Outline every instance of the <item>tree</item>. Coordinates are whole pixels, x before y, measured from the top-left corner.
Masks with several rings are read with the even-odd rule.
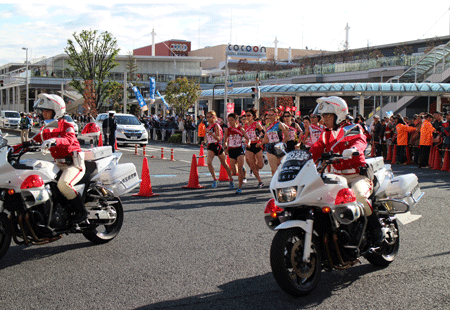
[[[129,52],[127,56],[127,62],[126,67],[128,72],[127,76],[127,80],[130,81],[134,81],[136,80],[136,76],[137,68],[136,59],[132,53],[133,52]]]
[[[66,69],[69,74],[72,78],[70,85],[75,88],[85,99],[91,110],[98,110],[112,85],[112,81],[106,81],[110,71],[119,64],[115,60],[120,50],[117,46],[117,41],[110,33],[106,32],[97,35],[97,30],[82,30],[80,34],[74,33],[73,36],[74,40],[68,39],[65,51],[69,58],[68,62],[71,67]],[[85,81],[92,81],[92,85],[88,86],[93,88],[95,95],[88,98],[84,97],[87,93],[85,89]]]
[[[192,80],[185,77],[183,78],[178,78],[169,82],[165,90],[165,98],[168,103],[174,108],[176,113],[180,113],[184,115],[187,110],[196,102],[200,94],[200,86]]]
[[[116,81],[112,81],[114,82],[111,82],[110,87],[108,91],[104,97],[104,101],[109,100],[113,107],[113,109],[117,112],[121,112],[123,105],[120,103],[123,102],[123,84],[120,83]]]

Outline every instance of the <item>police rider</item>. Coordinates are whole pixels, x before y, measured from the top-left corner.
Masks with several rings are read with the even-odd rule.
[[[57,127],[49,127],[43,126],[38,134],[33,137],[32,140],[41,144],[43,150],[49,150],[57,165],[62,171],[62,173],[58,181],[57,186],[61,193],[67,198],[74,208],[74,215],[71,219],[72,224],[80,223],[87,218],[87,213],[82,199],[73,186],[82,179],[85,173],[84,154],[77,139],[73,125],[67,122],[63,117],[66,110],[66,106],[64,101],[60,96],[49,94],[39,94],[38,99],[34,105],[35,110],[42,115],[44,121],[57,120]]]
[[[343,126],[339,126],[345,123],[346,117],[348,113],[348,107],[345,101],[341,97],[332,96],[317,98],[317,105],[313,114],[320,114],[323,118],[326,129],[320,136],[319,140],[314,143],[310,150],[315,161],[319,159],[322,153],[333,151],[333,153],[341,154],[346,157],[350,154],[350,159],[342,160],[333,163],[333,173],[340,175],[346,178],[349,186],[355,194],[357,201],[363,204],[369,227],[372,231],[375,243],[379,244],[382,240],[381,224],[373,211],[369,198],[373,190],[373,182],[363,173],[366,166],[364,152],[367,146],[366,139],[362,129],[357,125],[360,131],[360,134],[346,137],[334,146],[344,135]],[[360,154],[357,156],[351,156],[356,150]]]

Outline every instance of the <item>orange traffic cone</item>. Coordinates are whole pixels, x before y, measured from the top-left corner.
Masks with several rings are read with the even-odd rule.
[[[450,169],[449,152],[448,148],[447,150],[446,148],[445,152],[443,164],[441,170],[442,171],[449,171]]]
[[[119,150],[117,144],[117,140],[115,140],[115,145],[114,146],[115,150]]]
[[[155,196],[159,196],[159,194],[156,194],[152,192],[152,188],[150,179],[150,175],[148,166],[148,162],[146,157],[145,156],[143,160],[142,177],[141,175],[142,181],[141,181],[139,193],[131,195],[133,196],[150,197]]]
[[[375,143],[372,143],[371,150],[370,158],[371,157],[375,157]]]
[[[103,146],[102,135],[101,133],[99,136],[98,146]]]
[[[204,188],[204,186],[201,186],[199,183],[199,177],[198,173],[196,155],[194,154],[193,153],[191,167],[188,185],[186,186],[182,186],[182,188],[186,188],[195,189]]]
[[[219,181],[230,181],[228,175],[224,166],[222,165],[221,164],[219,176]],[[230,160],[228,155],[227,157],[227,163],[229,167],[230,165]]]
[[[204,153],[203,144],[200,145],[200,150],[198,162],[198,166],[203,166],[203,167],[207,166],[207,165],[205,161],[205,157]]]
[[[394,145],[393,149],[392,158],[391,164],[396,164],[397,149],[397,145]]]
[[[407,160],[406,162],[409,166],[412,162],[411,153],[411,150],[409,146],[406,146],[406,156]]]
[[[433,168],[434,164],[434,160],[435,148],[434,146],[431,146],[430,151],[428,166],[431,168]]]
[[[388,150],[387,154],[386,161],[390,161],[392,158],[392,144],[388,145]]]
[[[440,155],[439,148],[440,147],[436,146],[434,158],[434,162],[433,169],[436,170],[440,170],[441,168],[441,160],[442,160]]]

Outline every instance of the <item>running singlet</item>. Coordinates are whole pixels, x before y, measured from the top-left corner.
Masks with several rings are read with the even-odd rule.
[[[280,142],[280,135],[281,129],[280,131],[279,124],[280,124],[277,120],[277,122],[269,126],[266,131],[268,137],[269,143],[275,143]]]
[[[309,135],[309,140],[307,144],[308,147],[310,147],[320,138],[321,134],[324,130],[325,129],[321,126],[319,126],[311,124],[309,127],[310,137]]]
[[[223,136],[223,131],[222,129],[218,123],[213,123],[213,124],[208,126],[206,130],[207,132],[207,142],[208,144],[220,142],[222,140]],[[219,127],[219,135],[220,139],[218,142],[210,133],[211,131],[214,132],[214,127],[217,126]]]
[[[228,147],[231,148],[235,148],[242,147],[242,140],[243,134],[241,131],[241,126],[236,127],[238,128],[229,127],[228,130]]]
[[[246,132],[247,135],[251,141],[251,143],[256,143],[260,142],[260,140],[256,133],[257,126],[257,122],[256,121],[249,125],[245,124],[244,128]]]
[[[293,127],[289,126],[288,127],[289,137],[288,141],[295,141],[297,137],[297,129]]]

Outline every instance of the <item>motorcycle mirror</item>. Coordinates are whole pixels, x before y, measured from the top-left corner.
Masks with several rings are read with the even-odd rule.
[[[346,137],[350,136],[359,135],[361,133],[360,130],[359,126],[357,124],[353,124],[348,126],[343,127],[344,132],[344,136]]]
[[[58,120],[52,119],[53,120],[48,120],[44,121],[45,123],[45,127],[43,128],[58,128]]]
[[[354,136],[361,134],[360,128],[359,125],[355,124],[351,124],[353,125],[350,125],[343,127],[344,133],[343,137],[336,142],[332,147],[331,150],[333,150],[335,146],[341,142],[345,137]]]
[[[281,155],[286,154],[285,147],[286,147],[285,143],[281,142],[274,145],[275,150],[277,153],[277,155]]]

